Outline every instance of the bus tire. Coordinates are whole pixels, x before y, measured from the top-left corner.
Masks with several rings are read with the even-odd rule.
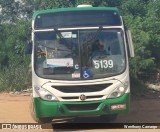
[[[100,118],[102,121],[109,122],[116,120],[116,119],[118,115],[119,114],[109,114],[107,115],[101,115]]]
[[[30,106],[30,112],[31,116],[35,122],[40,123],[48,123],[52,122],[53,118],[54,117],[48,117],[40,118],[36,117],[34,108],[33,104],[33,100],[31,97]]]

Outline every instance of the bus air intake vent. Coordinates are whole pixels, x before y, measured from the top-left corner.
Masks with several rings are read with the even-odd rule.
[[[96,110],[98,108],[99,104],[100,103],[94,103],[90,104],[67,104],[64,106],[68,107],[66,108],[72,111],[77,111],[90,110]]]
[[[87,92],[97,92],[101,91],[105,89],[111,85],[113,84],[111,83],[107,83],[109,84],[102,84],[88,85],[84,85],[70,86],[52,86],[52,88],[53,88],[64,93],[81,93],[84,92],[82,93]]]

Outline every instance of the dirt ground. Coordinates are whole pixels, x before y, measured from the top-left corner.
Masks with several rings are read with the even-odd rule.
[[[151,93],[147,95],[146,95],[141,98],[135,98],[131,100],[131,109],[129,113],[127,114],[117,116],[119,117],[113,122],[116,123],[159,123],[158,127],[159,125],[160,127],[160,93]],[[29,106],[30,96],[18,95],[12,95],[5,93],[1,93],[0,96],[0,123],[6,124],[9,123],[35,123],[31,116],[30,115],[29,110]],[[72,130],[77,132],[81,131],[81,132],[102,131],[100,132],[106,131],[110,132],[113,130],[104,127],[100,130],[98,124],[97,126],[97,130],[95,126],[93,128],[90,124],[88,130],[88,126],[86,130],[86,123],[91,123],[96,124],[95,125],[101,122],[98,118],[94,117],[90,117],[80,118],[81,117],[70,120],[65,120],[65,122],[68,122],[77,123],[77,126],[79,122],[84,123],[85,124],[82,125],[81,126],[83,130],[76,129]],[[67,129],[67,128],[63,128],[63,126],[62,125],[60,129],[55,129],[52,126],[55,123],[50,124],[46,124],[44,125],[49,126],[50,129],[40,130],[39,131],[49,132],[56,131],[61,131]],[[122,129],[120,130],[114,129],[114,131],[119,131],[117,132],[126,131],[131,131],[129,132],[135,131],[135,129],[125,129],[127,130]],[[153,131],[152,129],[139,129],[142,131]],[[4,130],[0,129],[0,132],[3,131],[10,131],[8,130]],[[160,129],[155,129],[154,131],[160,131]],[[140,131],[138,130],[136,128],[136,131]],[[70,129],[72,129],[73,128],[68,128]],[[24,130],[27,131],[29,130]],[[84,125],[84,129],[83,126]]]

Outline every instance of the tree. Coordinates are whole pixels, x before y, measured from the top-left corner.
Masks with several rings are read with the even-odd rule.
[[[1,23],[7,22],[10,23],[14,23],[18,20],[16,19],[20,19],[21,17],[20,13],[21,9],[20,7],[20,3],[19,1],[15,2],[15,0],[0,0],[1,10]]]
[[[160,53],[159,55],[160,47],[160,26],[159,28],[160,22],[160,13],[159,15],[160,9],[160,0],[155,0],[157,1],[150,1],[150,2],[147,7],[148,11],[148,12],[146,16],[146,20],[145,18],[144,24],[143,26],[145,31],[148,32],[150,37],[148,49],[150,49],[152,56],[156,57],[155,58],[155,61],[158,69],[159,69],[160,59]]]
[[[132,33],[135,50],[136,57],[130,60],[130,64],[132,76],[137,76],[141,72],[146,72],[155,70],[159,70],[160,60],[160,53],[159,55],[160,47],[160,13],[159,15],[160,9],[160,0],[128,0],[130,1],[122,0],[19,0],[21,1],[15,0],[0,0],[1,9],[0,18],[0,64],[0,87],[5,87],[14,88],[22,86],[26,80],[29,82],[29,76],[28,79],[23,77],[26,72],[27,74],[28,66],[30,62],[29,57],[25,55],[24,50],[24,44],[26,40],[29,40],[30,36],[28,29],[31,25],[31,17],[33,14],[34,9],[39,10],[67,7],[75,7],[80,4],[90,4],[96,7],[96,6],[117,7],[120,11],[127,25]],[[21,84],[16,82],[22,82]]]

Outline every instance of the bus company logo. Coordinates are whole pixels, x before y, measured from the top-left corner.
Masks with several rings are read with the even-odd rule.
[[[85,99],[86,101],[86,97],[83,93],[81,96],[80,94],[80,100],[84,101]]]

